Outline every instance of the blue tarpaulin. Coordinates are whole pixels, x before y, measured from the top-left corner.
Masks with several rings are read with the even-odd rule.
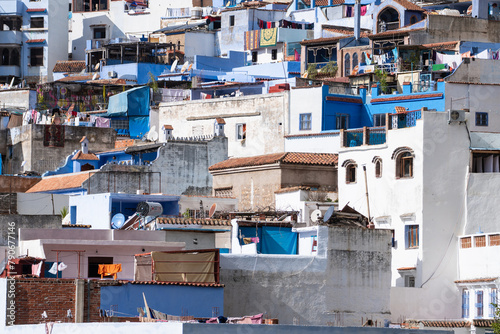
[[[129,120],[129,130],[131,138],[142,138],[149,130],[149,117],[150,95],[150,86],[140,86],[112,96],[109,98],[108,111],[103,116],[112,118],[117,117],[127,116]]]
[[[297,233],[292,232],[291,228],[287,228],[270,226],[262,226],[262,242],[261,254],[297,254]]]
[[[260,242],[258,243],[257,244],[257,253],[261,253],[262,242],[262,227],[254,228],[256,227],[239,227],[239,230],[240,244],[244,245],[243,238],[249,238],[258,237]]]

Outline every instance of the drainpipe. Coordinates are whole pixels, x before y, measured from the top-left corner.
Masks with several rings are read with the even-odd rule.
[[[360,35],[360,9],[361,5],[360,4],[360,0],[355,0],[354,11],[354,34],[356,42],[358,39],[359,41]]]
[[[370,211],[369,200],[369,195],[368,191],[367,178],[366,165],[363,165],[363,169],[365,180],[365,185],[366,195],[367,205],[368,221],[370,227],[371,219]]]

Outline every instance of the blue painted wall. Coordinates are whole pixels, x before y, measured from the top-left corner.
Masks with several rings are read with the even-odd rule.
[[[170,65],[149,63],[130,63],[118,64],[108,63],[108,65],[102,67],[100,73],[100,79],[110,79],[108,75],[109,72],[114,71],[117,73],[117,78],[124,79],[130,81],[135,84],[142,85],[149,83],[149,71],[156,77],[157,77],[163,72],[167,70],[170,71]],[[137,79],[137,82],[133,81]]]
[[[232,51],[228,51],[228,58],[220,57],[215,57],[195,55],[194,60],[193,69],[206,70],[216,71],[223,72],[232,71],[233,68],[243,66],[245,65],[246,56],[246,52]]]
[[[116,310],[119,315],[138,316],[137,307],[144,307],[143,293],[144,293],[149,307],[166,314],[179,316],[182,315],[191,315],[195,317],[212,317],[212,307],[218,307],[220,316],[223,314],[223,287],[201,287],[170,285],[153,285],[126,284],[119,286],[101,286],[101,309],[110,310],[112,305],[116,305]]]
[[[122,213],[127,217],[133,215],[136,211],[137,205],[143,200],[131,201],[124,201],[112,199],[111,208],[111,217],[118,213]],[[163,212],[162,215],[171,216],[177,216],[179,213],[179,208],[178,201],[159,201],[163,208]]]

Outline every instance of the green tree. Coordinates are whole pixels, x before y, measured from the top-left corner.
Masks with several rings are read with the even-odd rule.
[[[69,211],[68,212],[68,207],[64,206],[60,211],[61,218],[63,218],[63,219],[68,215]]]
[[[338,67],[336,62],[334,61],[330,61],[327,65],[323,67],[320,71],[322,73],[328,74],[329,76],[334,77],[336,74],[338,70]]]
[[[495,308],[494,321],[492,324],[492,328],[494,333],[496,334],[500,334],[500,308],[498,304],[493,304],[493,305]]]
[[[307,78],[314,79],[317,77],[318,73],[316,66],[317,65],[312,63],[308,65],[307,72]]]
[[[388,76],[387,72],[382,69],[376,69],[374,73],[378,78],[380,83],[381,91],[381,92],[386,93],[387,93],[388,88],[387,77]]]

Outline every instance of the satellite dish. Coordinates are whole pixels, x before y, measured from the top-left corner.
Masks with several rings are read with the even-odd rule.
[[[316,223],[322,215],[321,210],[317,209],[315,210],[314,210],[311,214],[310,218],[312,222]]]
[[[210,207],[209,214],[209,218],[212,218],[216,210],[217,206],[217,204],[215,203]]]
[[[148,138],[149,140],[154,142],[158,140],[159,136],[158,132],[157,132],[153,130],[154,131],[149,131]]]
[[[100,62],[95,65],[95,70],[98,70],[100,67]]]
[[[178,59],[176,59],[171,66],[171,72],[175,72],[178,62]]]
[[[114,229],[120,229],[123,225],[125,221],[125,217],[122,213],[118,213],[113,216],[111,222],[111,228]]]
[[[332,215],[333,215],[334,211],[334,207],[332,205],[326,212],[323,218],[324,223],[325,222],[328,222]]]
[[[190,64],[187,70],[190,71],[191,71],[193,64]]]
[[[96,80],[96,79],[98,75],[99,74],[95,73],[92,78],[92,80]]]
[[[188,67],[189,65],[189,61],[186,61],[182,67],[181,69],[181,73],[184,73]]]

